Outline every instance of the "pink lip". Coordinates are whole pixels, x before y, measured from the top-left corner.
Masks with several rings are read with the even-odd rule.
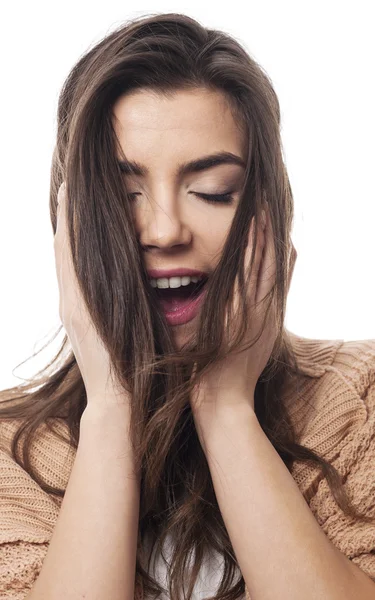
[[[165,270],[151,269],[147,271],[150,278],[158,279],[159,278],[168,278],[176,276],[182,277],[183,276],[198,276],[196,277],[206,276],[207,274],[203,272],[191,269],[183,268],[177,268],[173,269]]]
[[[193,299],[188,305],[176,310],[170,311],[164,311],[165,316],[167,321],[169,325],[173,326],[186,324],[194,318],[198,313],[201,305],[206,295],[206,291],[207,290],[203,289],[199,296]]]

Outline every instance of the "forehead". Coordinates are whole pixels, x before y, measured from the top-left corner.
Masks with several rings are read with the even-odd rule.
[[[244,138],[238,123],[233,115],[227,99],[224,94],[219,91],[200,88],[192,90],[178,90],[167,96],[159,92],[144,89],[125,94],[118,99],[113,107],[114,127],[123,150],[127,154],[142,151],[142,156],[146,156],[149,150],[155,153],[155,144],[165,152],[169,149],[175,152],[177,148],[195,153],[200,147],[202,154],[220,150],[239,153],[244,150]]]

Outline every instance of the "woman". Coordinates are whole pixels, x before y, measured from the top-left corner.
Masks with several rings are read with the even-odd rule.
[[[279,103],[268,77],[235,40],[178,13],[138,18],[116,29],[82,57],[68,76],[59,100],[57,142],[52,162],[50,206],[60,298],[60,316],[67,334],[60,352],[39,379],[1,393],[1,598],[148,598],[163,592],[172,599],[188,598],[364,598],[375,596],[375,481],[370,466],[375,454],[375,340],[352,342],[305,339],[284,328],[286,301],[296,256],[290,236],[293,216],[293,198],[282,156]]]

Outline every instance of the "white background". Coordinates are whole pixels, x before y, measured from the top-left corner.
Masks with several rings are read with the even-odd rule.
[[[312,2],[269,0],[207,4],[202,2],[156,1],[134,3],[138,10],[130,10],[128,2],[109,0],[99,3],[86,0],[41,3],[24,1],[2,7],[0,16],[1,108],[0,293],[0,389],[19,383],[21,378],[29,377],[46,364],[63,338],[63,333],[35,358],[13,371],[16,366],[42,347],[59,327],[57,281],[54,268],[53,240],[49,214],[49,184],[51,157],[55,142],[57,98],[64,80],[75,63],[84,52],[126,19],[148,13],[181,12],[198,19],[203,25],[224,30],[237,38],[270,75],[281,104],[283,140],[286,162],[294,195],[296,216],[292,235],[298,256],[288,300],[286,328],[304,337],[332,339],[358,339],[375,338],[374,231],[375,204],[374,183],[374,78],[375,38],[372,0],[353,2],[322,0]]]

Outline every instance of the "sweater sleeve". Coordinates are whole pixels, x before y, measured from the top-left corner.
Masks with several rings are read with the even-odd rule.
[[[48,550],[49,542],[58,513],[58,507],[55,501],[44,491],[39,486],[5,450],[0,448],[0,600],[21,600],[29,593],[41,571],[43,561]]]
[[[315,494],[309,504],[311,509],[320,525],[334,545],[373,580],[375,581],[375,370],[375,340],[345,342],[337,352],[332,368],[341,381],[341,392],[335,401],[338,406],[342,406],[342,414],[337,408],[338,419],[343,436],[340,450],[331,462],[341,475],[344,488],[356,511],[372,518],[373,523],[365,523],[358,519],[347,516],[338,506],[330,490],[326,478],[322,478],[317,486]]]
[[[12,457],[9,448],[9,441],[13,434],[16,424],[9,425],[2,422],[0,438],[2,442],[6,441],[4,448],[0,450],[0,600],[24,600],[34,585],[41,572],[61,507],[62,499],[46,493]],[[46,481],[50,486],[66,489],[74,457],[66,451],[65,444],[59,445],[57,441],[51,442],[51,438],[47,437],[37,444],[36,452],[31,452],[32,461],[43,474]],[[143,600],[143,588],[138,580],[135,587],[134,600]]]
[[[48,543],[39,544],[27,542],[18,541],[14,542],[0,544],[0,598],[3,600],[23,600],[32,588],[36,580],[40,573],[44,559],[48,549]]]

